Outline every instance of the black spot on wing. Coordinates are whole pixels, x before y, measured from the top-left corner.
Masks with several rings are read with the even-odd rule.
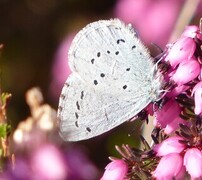
[[[100,74],[101,77],[105,77],[105,74],[103,73]]]
[[[95,59],[93,59],[95,58],[91,59],[91,63],[94,64]]]
[[[123,89],[126,89],[127,87],[127,85],[125,85],[124,84]]]
[[[78,113],[76,111],[75,114],[76,119],[80,118],[79,117]]]
[[[85,129],[89,132],[91,132],[91,129],[88,127]]]
[[[75,126],[78,127],[80,127],[78,125],[78,121],[75,121]]]
[[[96,80],[95,79],[93,83],[95,84],[93,85],[96,85],[98,84],[98,81]]]
[[[83,99],[84,97],[84,91],[81,91],[81,95],[80,98]]]
[[[78,110],[80,110],[80,106],[78,101],[76,101],[76,106]]]
[[[110,52],[111,51],[107,50],[107,53],[110,54]]]
[[[117,41],[117,45],[118,44],[121,42],[125,43],[125,40],[123,39],[118,39]]]
[[[101,56],[101,52],[97,52],[97,57],[99,58]],[[96,63],[95,62],[95,58],[92,58],[91,61],[92,64]]]
[[[136,48],[136,45],[133,45],[132,48],[132,50]]]
[[[119,51],[117,51],[116,50],[115,55],[118,55],[119,53]]]
[[[101,53],[99,51],[97,54],[97,57],[100,57],[101,55]]]
[[[130,71],[130,68],[126,68],[126,71]]]

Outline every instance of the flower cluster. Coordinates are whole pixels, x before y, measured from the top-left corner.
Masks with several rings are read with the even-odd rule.
[[[112,161],[107,167],[102,179],[108,179],[108,177],[116,171],[120,178],[114,178],[118,180],[125,178],[129,178],[133,179],[138,178],[142,179],[146,178],[167,179],[182,179],[187,177],[191,177],[191,179],[198,179],[202,178],[202,97],[202,36],[200,28],[196,26],[188,26],[177,41],[175,43],[167,45],[167,48],[156,61],[161,63],[159,63],[158,67],[168,67],[162,71],[164,77],[164,81],[171,84],[171,88],[165,89],[165,93],[161,102],[161,106],[156,111],[151,113],[151,107],[148,112],[154,116],[154,121],[153,121],[155,128],[152,134],[154,144],[150,147],[142,137],[142,140],[145,148],[140,150],[124,145],[120,148],[117,148],[123,159],[121,160],[113,159]],[[167,66],[162,66],[163,64]]]

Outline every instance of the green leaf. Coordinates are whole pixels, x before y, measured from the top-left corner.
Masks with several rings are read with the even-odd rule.
[[[1,124],[0,127],[0,137],[6,138],[10,132],[11,130],[11,126],[7,124]]]

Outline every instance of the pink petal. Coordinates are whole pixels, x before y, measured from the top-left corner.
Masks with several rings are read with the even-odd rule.
[[[165,140],[161,143],[154,146],[153,150],[156,152],[157,152],[157,156],[163,156],[167,155],[171,153],[179,153],[183,151],[185,147],[186,146],[178,141],[183,139],[182,138],[178,136],[173,136],[175,137],[171,137]]]
[[[196,85],[195,85],[194,89],[193,87],[192,96],[194,93],[195,106],[194,113],[198,115],[202,113],[202,81],[201,81]]]
[[[166,127],[166,125],[171,123],[175,118],[179,117],[180,112],[181,110],[179,105],[175,100],[171,99],[162,107],[162,109],[160,110],[155,112],[155,116],[154,123],[155,126],[159,126],[159,124],[162,128]]]
[[[184,61],[183,62],[179,64],[179,66],[174,74],[171,78],[173,80],[179,85],[182,85],[187,83],[191,81],[197,77],[200,73],[200,65],[198,61],[194,58],[192,58],[192,59]]]
[[[187,150],[184,156],[184,164],[188,173],[191,175],[192,179],[198,178],[202,177],[202,153],[199,149],[195,148],[192,148]]]
[[[184,120],[178,116],[178,118],[177,116],[174,120],[167,124],[164,130],[165,135],[166,134],[170,134],[177,130],[179,128],[179,124],[181,124],[188,125],[187,121]]]
[[[183,167],[183,161],[181,156],[177,153],[172,153],[162,157],[157,167],[153,173],[152,173],[154,177],[158,179],[159,180],[164,180],[171,179],[177,176],[181,171]]]
[[[102,180],[123,180],[126,175],[127,171],[128,171],[128,167],[125,161],[121,160],[114,160],[108,164],[105,169],[105,171],[101,179]]]
[[[189,86],[181,85],[176,86],[173,90],[172,88],[172,91],[167,93],[166,96],[172,98],[170,97],[175,97],[184,92],[188,89],[189,89]]]
[[[165,59],[165,60],[170,62],[171,66],[175,68],[178,64],[186,60],[191,58],[193,55],[196,48],[196,45],[193,39],[188,37],[182,37],[172,46],[168,54]]]
[[[197,35],[197,33],[199,30],[198,26],[191,25],[193,26],[187,26],[182,34],[182,36],[186,37],[195,38]]]

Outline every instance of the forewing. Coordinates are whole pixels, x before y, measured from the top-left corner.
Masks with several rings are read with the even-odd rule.
[[[76,35],[75,39],[74,39],[69,52],[69,64],[73,72],[77,73],[87,84],[98,91],[106,91],[109,93],[118,94],[122,97],[123,89],[127,89],[129,91],[125,91],[123,98],[130,96],[141,91],[145,91],[141,87],[149,86],[152,81],[154,77],[154,65],[152,64],[152,60],[147,50],[144,46],[139,40],[136,36],[136,34],[130,25],[126,25],[119,20],[115,19],[109,21],[105,20],[92,23],[88,25]]]

